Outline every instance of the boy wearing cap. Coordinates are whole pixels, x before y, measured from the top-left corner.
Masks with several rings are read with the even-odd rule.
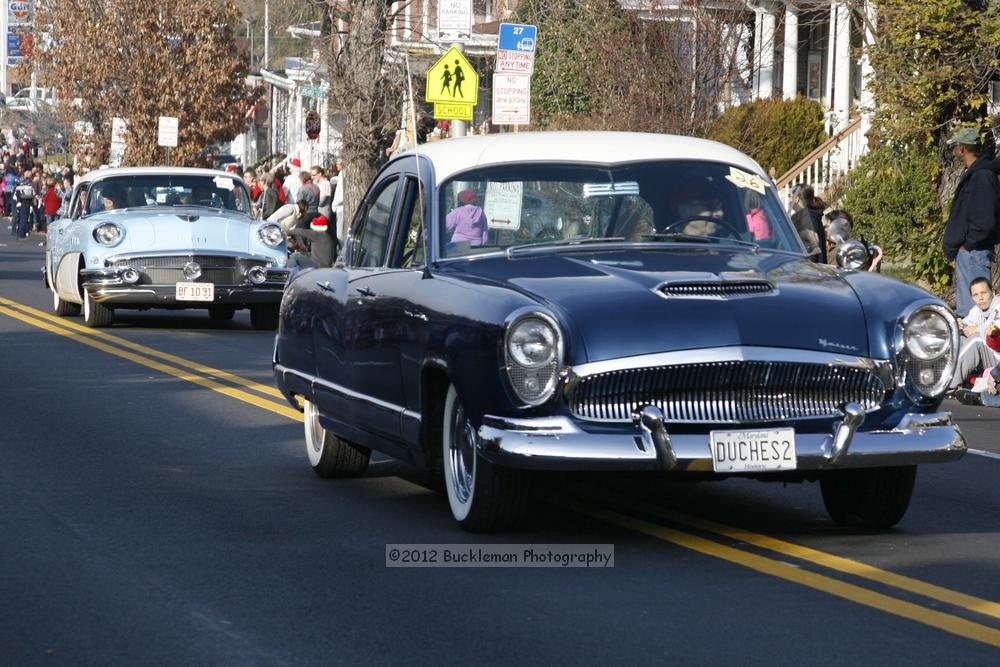
[[[982,153],[979,135],[975,129],[963,128],[955,133],[947,142],[954,154],[966,167],[957,186],[946,227],[943,242],[944,252],[947,259],[955,263],[956,310],[960,313],[968,312],[973,306],[970,293],[970,287],[973,279],[979,277],[990,279],[992,274],[993,248],[1000,240],[1000,186],[988,160]]]

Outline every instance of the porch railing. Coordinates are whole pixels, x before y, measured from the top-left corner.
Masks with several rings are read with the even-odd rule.
[[[776,181],[779,197],[787,210],[793,198],[794,189],[799,185],[812,185],[817,196],[822,196],[830,187],[856,167],[859,160],[868,150],[867,132],[870,127],[870,118],[863,114],[852,121],[844,128],[810,153]]]

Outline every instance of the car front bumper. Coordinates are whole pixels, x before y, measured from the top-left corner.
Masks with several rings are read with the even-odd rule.
[[[486,416],[478,432],[478,449],[486,459],[499,465],[525,469],[578,471],[601,470],[674,470],[682,472],[713,472],[712,453],[708,434],[670,434],[661,422],[637,417],[631,429],[624,427],[620,434],[588,433],[566,417],[523,419]],[[895,429],[856,431],[859,420],[852,420],[849,415],[835,426],[832,433],[795,433],[797,463],[796,472],[907,465],[953,461],[961,458],[967,449],[964,437],[952,421],[950,413],[908,414]]]
[[[214,301],[177,301],[175,285],[128,284],[123,278],[119,269],[82,269],[81,274],[83,281],[82,286],[88,293],[93,301],[113,307],[172,307],[203,308],[213,305],[246,305],[280,303],[290,270],[282,268],[267,268],[264,282],[259,284],[226,285],[214,284]]]

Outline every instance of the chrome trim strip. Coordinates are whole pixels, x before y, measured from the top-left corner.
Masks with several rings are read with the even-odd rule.
[[[340,394],[350,398],[367,402],[382,408],[419,421],[421,417],[420,413],[408,409],[404,407],[363,394],[331,382],[276,364],[275,369],[282,373],[289,373],[300,377],[313,387],[320,386],[332,392]],[[276,357],[277,342],[274,349]]]
[[[187,247],[186,249],[163,250],[153,252],[141,252],[125,253],[106,257],[104,261],[109,262],[162,257],[191,257],[198,256],[221,257],[231,257],[239,259],[271,261],[276,261],[276,257],[272,256],[231,251],[204,249],[193,250]]]
[[[797,349],[744,346],[715,347],[648,354],[586,363],[567,368],[571,375],[580,378],[613,371],[630,370],[652,367],[718,362],[743,361],[806,363],[855,368],[880,373],[882,365],[891,364],[890,360],[881,360],[849,355]]]

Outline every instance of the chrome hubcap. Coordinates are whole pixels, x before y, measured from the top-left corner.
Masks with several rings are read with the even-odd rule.
[[[467,503],[471,496],[474,486],[475,464],[475,441],[476,435],[472,426],[465,418],[463,408],[459,406],[455,411],[451,431],[451,439],[449,446],[450,470],[456,496],[461,503]]]
[[[319,454],[322,450],[324,436],[324,432],[319,419],[319,413],[311,403],[309,403],[310,409],[308,418],[310,422],[310,441],[309,445],[315,453]]]

